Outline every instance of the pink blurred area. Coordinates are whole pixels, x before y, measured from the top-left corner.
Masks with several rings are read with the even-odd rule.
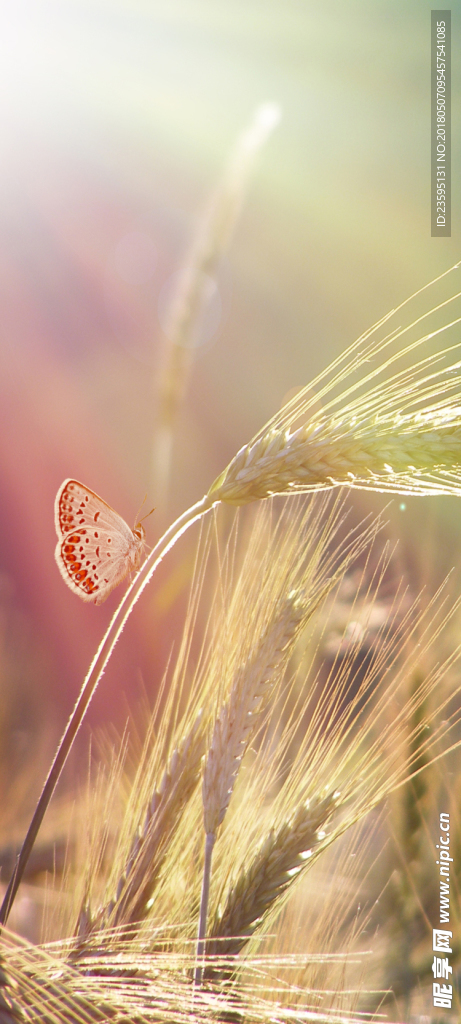
[[[63,583],[55,563],[54,498],[61,481],[69,475],[83,481],[108,501],[132,526],[145,498],[145,513],[156,503],[151,466],[155,408],[155,387],[161,332],[157,315],[158,291],[175,269],[179,251],[177,216],[154,196],[148,204],[88,167],[76,165],[37,146],[11,164],[4,185],[0,219],[0,297],[2,328],[0,387],[1,569],[6,639],[13,647],[9,658],[21,665],[11,695],[12,759],[15,763],[15,737],[32,758],[42,729],[57,735],[73,705],[85,673],[126,584],[100,608],[80,602]],[[144,597],[123,636],[89,712],[89,724],[123,728],[130,708],[134,711],[139,700],[154,701],[165,666],[180,633],[193,556],[194,539],[182,543],[156,575],[155,586]],[[213,458],[203,448],[198,459],[183,459],[175,508],[199,497],[213,476]],[[158,538],[159,522],[156,512],[145,522],[148,543]],[[8,640],[9,622],[21,621]]]
[[[149,464],[153,425],[154,371],[159,340],[154,321],[155,289],[122,280],[113,259],[121,240],[132,237],[136,218],[122,195],[109,194],[101,182],[41,152],[29,153],[30,162],[13,168],[3,192],[0,233],[0,295],[2,327],[0,390],[0,472],[2,484],[1,572],[8,582],[9,602],[24,615],[32,643],[46,653],[47,679],[40,699],[60,707],[59,717],[68,712],[120,592],[101,609],[83,604],[64,586],[55,563],[54,496],[63,478],[73,475],[104,496],[132,525],[144,497],[154,505]],[[151,602],[147,602],[119,647],[112,679],[102,684],[106,691],[97,718],[116,706],[121,687],[128,695],[141,671],[147,689],[155,689],[174,626],[160,625]],[[171,263],[168,240],[154,232],[158,261],[155,270],[165,276]],[[24,701],[35,680],[22,680]],[[155,535],[155,519],[146,524],[151,538]],[[141,345],[141,359],[129,349]],[[122,701],[117,723],[127,712]],[[150,238],[144,227],[137,241]],[[175,622],[172,607],[165,614]]]

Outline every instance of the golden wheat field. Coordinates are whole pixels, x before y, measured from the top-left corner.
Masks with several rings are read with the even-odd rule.
[[[194,1024],[205,1021],[265,1024],[451,1024],[459,1019],[461,844],[461,253],[459,196],[453,184],[450,235],[431,237],[430,134],[431,7],[420,3],[331,4],[324,8],[304,0],[22,0],[0,12],[1,139],[0,188],[0,482],[0,1024]],[[459,151],[459,113],[452,103],[453,159]]]

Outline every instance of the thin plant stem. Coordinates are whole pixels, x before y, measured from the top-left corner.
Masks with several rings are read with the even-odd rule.
[[[206,834],[205,847],[205,853],[199,919],[196,955],[196,964],[194,978],[194,982],[196,986],[200,986],[202,981],[203,973],[203,966],[201,962],[204,954],[205,948],[207,918],[210,886],[212,855],[216,839],[216,832],[209,832]]]
[[[0,909],[0,926],[6,923],[27,863],[44,816],[88,706],[104,671],[116,642],[138,598],[165,555],[192,523],[201,518],[213,505],[213,499],[204,496],[201,500],[184,512],[168,529],[151,552],[125,594],[121,603],[115,613],[87,674],[77,701],[59,745],[34,813]]]

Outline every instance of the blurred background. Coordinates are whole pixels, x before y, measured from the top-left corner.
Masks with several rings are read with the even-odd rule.
[[[77,477],[98,493],[132,524],[146,494],[146,511],[158,502],[152,454],[159,407],[158,384],[168,338],[171,297],[236,142],[261,104],[278,104],[282,115],[255,158],[238,220],[211,282],[209,303],[194,341],[194,357],[174,437],[169,499],[145,524],[151,545],[162,527],[201,496],[235,452],[281,404],[376,320],[460,258],[459,108],[453,103],[453,191],[452,238],[430,238],[430,3],[381,0],[321,5],[305,0],[20,0],[2,6],[0,17],[0,487],[1,729],[5,783],[21,777],[16,804],[25,811],[39,791],[48,760],[121,591],[100,608],[79,601],[63,583],[55,563],[54,497],[64,477]],[[194,550],[194,539],[178,546],[139,603],[92,704],[81,743],[88,744],[88,729],[110,721],[119,729],[143,694],[152,702],[182,619]],[[391,533],[401,539],[402,561],[424,576],[430,561],[441,575],[453,563],[459,540],[459,507],[454,499],[394,499],[389,515]],[[387,505],[385,495],[353,495],[358,514]],[[453,97],[459,94],[459,62],[453,61]],[[453,53],[459,28],[453,8]],[[76,770],[76,753],[66,776]]]

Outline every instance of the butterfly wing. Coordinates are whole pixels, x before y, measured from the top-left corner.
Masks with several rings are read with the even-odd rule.
[[[73,479],[66,479],[57,492],[55,502],[55,524],[58,537],[61,538],[75,528],[91,523],[98,524],[108,529],[122,526],[129,537],[133,532],[120,515],[99,496],[84,485]]]
[[[85,601],[101,604],[130,571],[139,567],[143,544],[143,535],[138,529],[135,534],[124,520],[106,502],[84,485],[69,478],[62,485],[57,494],[55,505],[55,523],[59,540],[54,554],[61,574],[67,585]]]

